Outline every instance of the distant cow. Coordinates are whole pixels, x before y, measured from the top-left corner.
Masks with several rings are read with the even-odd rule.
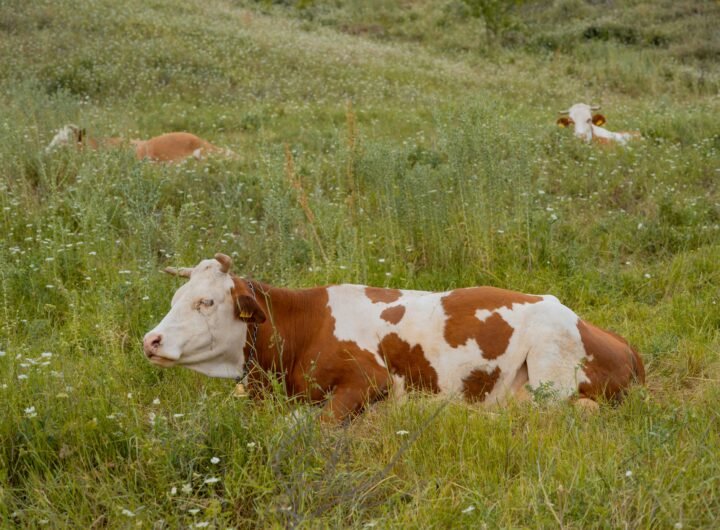
[[[88,136],[85,129],[69,124],[60,129],[46,149],[50,151],[62,145],[74,145],[80,148],[89,148],[95,150],[103,148],[134,148],[137,160],[145,159],[162,162],[177,162],[191,157],[200,160],[210,155],[218,155],[236,158],[236,154],[230,150],[217,147],[191,133],[183,132],[171,132],[146,140],[133,140],[127,141],[119,137],[103,138],[93,138]]]
[[[572,105],[568,110],[560,111],[560,114],[568,115],[562,117],[557,120],[557,124],[561,127],[568,127],[574,124],[574,135],[585,140],[588,144],[593,141],[606,144],[615,142],[625,145],[629,140],[641,138],[640,132],[612,132],[602,127],[606,122],[605,117],[601,114],[592,114],[592,111],[600,110],[599,106],[592,106],[582,103]]]
[[[144,352],[149,361],[161,367],[184,366],[212,377],[241,378],[248,372],[251,387],[267,383],[266,374],[282,376],[289,395],[301,396],[312,402],[326,401],[323,417],[340,421],[361,410],[368,403],[386,396],[400,397],[407,388],[464,397],[470,401],[503,404],[510,398],[531,399],[527,389],[539,390],[558,399],[578,397],[578,403],[595,405],[597,397],[620,398],[633,381],[644,382],[644,367],[640,356],[623,338],[585,322],[553,296],[528,295],[492,287],[461,288],[445,292],[425,292],[344,284],[295,290],[280,288],[229,274],[231,259],[218,253],[214,259],[202,260],[195,268],[165,269],[169,273],[190,279],[173,296],[169,313],[143,339]]]

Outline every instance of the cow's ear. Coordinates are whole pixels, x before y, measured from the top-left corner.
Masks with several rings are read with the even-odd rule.
[[[266,316],[257,303],[252,297],[245,295],[240,295],[235,298],[236,317],[245,322],[261,324],[266,320]]]
[[[606,118],[601,114],[594,114],[592,120],[593,124],[597,126],[601,126],[605,124],[606,122]]]
[[[571,119],[568,117],[563,116],[565,117],[560,117],[556,122],[558,126],[563,128],[567,127],[573,123]]]

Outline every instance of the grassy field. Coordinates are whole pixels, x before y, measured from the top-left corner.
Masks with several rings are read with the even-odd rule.
[[[471,0],[255,2],[238,0],[3,0],[0,11],[0,527],[100,528],[256,527],[497,528],[717,528],[720,523],[720,121],[720,4],[712,1],[534,1],[474,18]],[[181,370],[162,371],[143,360],[140,338],[161,318],[179,281],[157,272],[166,265],[192,265],[218,251],[233,255],[237,273],[292,288],[344,281],[433,291],[484,283],[531,293],[553,293],[583,317],[626,336],[644,356],[649,381],[618,406],[603,404],[597,415],[584,416],[568,404],[519,406],[493,411],[419,395],[404,405],[380,404],[345,428],[322,429],[311,416],[296,423],[285,418],[297,406],[278,393],[259,403],[231,397],[233,384]],[[43,151],[56,129],[72,121],[93,134],[145,137],[172,130],[189,130],[241,154],[241,159],[167,166],[141,163],[122,152]],[[645,139],[626,148],[587,146],[554,125],[558,110],[578,101],[602,105],[610,130],[640,130]],[[304,199],[315,217],[312,224],[300,204]]]

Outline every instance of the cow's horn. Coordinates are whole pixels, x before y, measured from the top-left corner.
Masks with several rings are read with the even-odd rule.
[[[192,272],[192,268],[183,268],[167,267],[162,271],[168,274],[173,275],[190,278]]]
[[[600,110],[601,107],[598,105],[594,105],[596,106],[591,106],[590,109],[594,111],[599,110]]]
[[[569,109],[567,110],[563,110],[559,111],[559,115],[560,114],[562,115],[569,114]]]
[[[220,264],[221,266],[220,270],[224,273],[226,273],[229,271],[232,264],[232,261],[230,257],[222,253],[216,253],[214,257]]]

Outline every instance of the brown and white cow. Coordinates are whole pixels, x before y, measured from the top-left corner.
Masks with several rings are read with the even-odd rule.
[[[557,124],[561,127],[565,127],[574,126],[574,135],[584,140],[588,143],[595,142],[603,144],[618,143],[624,145],[631,139],[637,139],[641,138],[640,132],[612,132],[602,127],[606,122],[605,117],[601,114],[593,114],[592,111],[600,110],[599,106],[590,106],[583,103],[579,103],[572,106],[567,110],[559,112],[565,115],[557,120]]]
[[[557,398],[578,398],[593,405],[597,397],[620,398],[632,382],[644,382],[643,360],[623,338],[585,322],[553,296],[528,295],[492,287],[472,287],[443,292],[412,291],[344,284],[295,290],[280,288],[229,274],[231,259],[221,253],[202,261],[194,268],[166,269],[169,273],[190,278],[173,296],[170,311],[156,327],[144,336],[143,347],[149,361],[162,367],[183,366],[213,377],[241,378],[248,368],[251,390],[268,374],[282,375],[288,393],[317,402],[327,400],[323,416],[340,420],[360,411],[365,404],[389,395],[401,396],[407,388],[464,397],[471,401],[502,404],[512,397],[530,397],[526,388],[551,390]]]
[[[215,146],[193,134],[185,132],[175,132],[167,133],[145,140],[126,140],[118,137],[104,138],[94,138],[87,135],[86,130],[69,123],[59,130],[46,149],[48,152],[64,145],[74,145],[81,149],[86,148],[94,150],[106,148],[129,148],[131,144],[137,159],[142,160],[146,159],[161,162],[178,162],[192,157],[198,160],[205,158],[210,155],[219,155],[237,159],[237,155],[233,151]]]

